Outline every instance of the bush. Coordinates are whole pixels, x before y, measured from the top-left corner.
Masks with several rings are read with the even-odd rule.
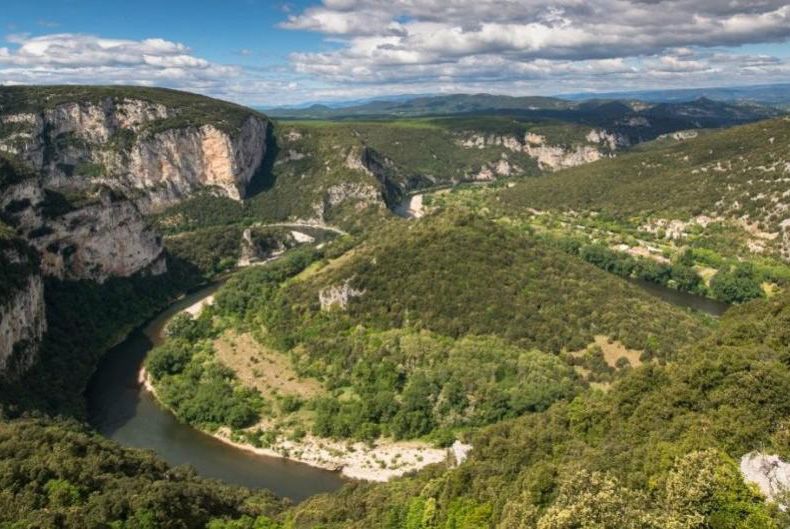
[[[741,303],[764,296],[760,281],[752,265],[747,263],[741,263],[730,269],[721,269],[710,281],[711,290],[715,297],[721,301],[728,303]]]

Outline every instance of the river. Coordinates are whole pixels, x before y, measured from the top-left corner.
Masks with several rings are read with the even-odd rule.
[[[654,283],[639,279],[629,279],[629,281],[637,285],[648,293],[673,305],[694,310],[700,312],[716,317],[723,315],[730,306],[726,303],[705,297],[674,289]]]
[[[106,354],[89,384],[87,394],[89,421],[100,433],[126,446],[153,450],[160,457],[172,465],[190,464],[200,475],[256,489],[269,489],[277,495],[300,501],[314,494],[336,490],[346,482],[340,474],[279,458],[262,456],[227,445],[179,421],[142,388],[137,375],[148,351],[162,340],[162,329],[172,316],[196,302],[214,293],[221,284],[216,283],[187,296],[176,302],[145,326],[136,330],[125,340]]]
[[[87,395],[89,418],[92,425],[102,434],[126,446],[149,449],[172,465],[190,464],[203,476],[256,489],[265,488],[280,496],[300,501],[314,494],[336,490],[346,482],[338,473],[283,459],[257,455],[228,445],[188,425],[179,422],[172,413],[162,407],[139,383],[138,374],[147,352],[162,341],[164,327],[171,317],[191,305],[211,295],[222,285],[218,282],[184,297],[170,306],[146,325],[136,330],[126,339],[106,354],[89,384]],[[726,304],[643,281],[630,280],[649,293],[672,304],[720,317],[728,308]]]

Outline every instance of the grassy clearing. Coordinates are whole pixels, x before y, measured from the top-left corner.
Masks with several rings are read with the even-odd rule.
[[[229,329],[213,342],[217,359],[225,365],[232,369],[240,381],[246,386],[257,390],[266,397],[283,396],[297,396],[303,399],[309,399],[322,393],[323,389],[316,379],[298,376],[287,355],[261,344],[249,333],[239,333]]]

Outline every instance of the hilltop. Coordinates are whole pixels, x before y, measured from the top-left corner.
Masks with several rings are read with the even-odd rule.
[[[337,107],[317,105],[306,108],[271,108],[263,110],[270,116],[282,119],[386,119],[410,117],[461,115],[473,116],[486,115],[502,115],[515,116],[525,119],[551,119],[602,126],[634,138],[651,139],[660,134],[676,130],[707,127],[717,127],[749,122],[781,115],[781,110],[753,101],[715,100],[699,95],[681,99],[642,101],[636,98],[616,98],[603,95],[574,101],[558,98],[529,96],[525,97],[499,96],[487,94],[456,94],[449,95],[417,97],[410,99],[372,101],[361,105]],[[611,112],[616,107],[617,113]]]
[[[243,421],[219,423],[234,428],[235,435],[255,445],[306,433],[329,439],[427,438],[439,442],[452,442],[457,429],[477,427],[524,413],[543,410],[556,401],[573,397],[588,383],[608,384],[632,365],[671,360],[683,345],[707,335],[710,321],[657,300],[630,283],[611,276],[536,239],[477,218],[452,215],[413,224],[406,229],[393,225],[374,231],[353,248],[330,259],[301,254],[258,270],[251,270],[231,279],[215,296],[216,303],[162,349],[153,352],[148,364],[158,391],[183,419],[214,431],[218,426],[214,415],[199,413],[202,387],[214,378],[204,373],[195,386],[187,381],[201,370],[224,369],[228,349],[245,346],[241,358],[232,360],[236,380],[265,403],[227,401],[234,410],[250,406],[263,411]],[[259,365],[278,364],[291,386],[259,394],[273,380]]]

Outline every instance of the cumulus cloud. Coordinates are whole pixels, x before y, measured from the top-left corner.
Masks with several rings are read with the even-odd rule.
[[[6,43],[0,43],[0,83],[85,83],[161,85],[253,104],[285,104],[309,100],[352,98],[407,93],[480,92],[511,94],[554,94],[571,91],[700,86],[786,81],[790,73],[790,58],[738,51],[738,46],[759,43],[781,43],[790,40],[790,4],[783,0],[323,0],[305,8],[282,4],[283,28],[319,33],[328,44],[317,51],[293,51],[286,66],[259,68],[250,65],[255,54],[246,48],[234,52],[245,65],[222,64],[199,56],[185,44],[160,38],[133,40],[69,33],[34,36],[19,34],[6,36]]]
[[[110,39],[89,35],[63,33],[34,37],[23,35],[11,35],[5,38],[10,46],[0,47],[0,82],[7,84],[72,83],[161,85],[189,89],[205,89],[209,87],[219,87],[230,78],[244,74],[239,67],[217,64],[193,55],[190,49],[183,44],[157,38],[138,40]]]
[[[686,74],[688,79],[712,78],[718,73],[724,79],[743,63],[735,59],[728,66],[714,65],[704,50],[759,42],[786,41],[790,36],[790,6],[783,0],[553,0],[328,0],[290,16],[282,27],[319,32],[342,44],[336,50],[313,53],[295,53],[290,57],[297,71],[337,83],[430,83],[431,79],[457,83],[491,80],[578,79],[595,83],[600,76],[614,76]],[[780,74],[783,68],[768,73]]]
[[[121,84],[170,87],[251,104],[288,103],[308,99],[317,85],[308,79],[297,79],[290,69],[276,68],[260,69],[217,63],[198,56],[185,44],[158,38],[138,40],[105,38],[93,35],[61,33],[34,37],[22,34],[13,34],[6,37],[7,46],[0,46],[0,84],[12,85],[25,84]]]

